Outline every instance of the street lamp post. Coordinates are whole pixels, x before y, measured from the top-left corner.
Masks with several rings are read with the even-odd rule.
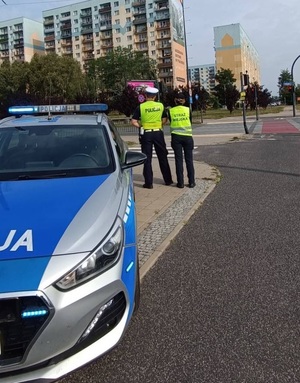
[[[293,116],[294,118],[296,114],[295,111],[296,100],[295,97],[295,89],[293,76],[293,72],[294,66],[297,60],[299,59],[300,55],[298,55],[294,61],[291,68],[291,72],[292,88],[292,94],[293,110]]]
[[[192,94],[191,83],[189,77],[188,58],[187,46],[186,29],[185,17],[184,6],[184,0],[181,0],[182,10],[183,18],[184,36],[185,53],[186,59],[186,76],[188,95],[188,104],[191,111],[192,111],[192,101],[191,103],[192,98]]]

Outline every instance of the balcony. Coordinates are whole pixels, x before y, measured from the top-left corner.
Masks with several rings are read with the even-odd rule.
[[[52,27],[48,27],[44,29],[44,33],[46,34],[49,33],[54,32],[55,28],[54,30],[54,25],[50,26]]]
[[[167,62],[163,63],[159,63],[157,66],[158,69],[167,68],[171,68],[172,66],[172,62]]]
[[[60,31],[61,30],[71,29],[72,27],[72,26],[71,22],[67,22],[69,23],[62,23],[60,27]]]
[[[101,31],[106,30],[112,29],[112,25],[111,21],[104,21],[106,22],[101,22],[100,25],[100,29]]]
[[[139,9],[133,10],[132,15],[135,16],[140,15],[144,15],[146,14],[146,10],[144,7],[143,9]]]
[[[55,40],[55,35],[53,34],[49,36],[45,36],[44,41],[46,42]]]
[[[87,17],[91,17],[92,15],[92,11],[90,10],[85,10],[87,11],[83,11],[80,13],[80,17],[82,18]]]
[[[61,46],[63,47],[72,46],[72,39],[70,38],[68,39],[62,39],[61,42]]]
[[[164,40],[165,39],[170,40],[171,37],[169,33],[168,35],[157,35],[156,39],[159,40]]]
[[[83,58],[83,60],[90,60],[94,59],[94,54],[92,53],[88,53],[90,54],[86,54]]]
[[[62,53],[64,56],[73,55],[73,50],[71,49],[66,49],[65,51],[64,49]]]
[[[81,28],[81,33],[82,35],[87,34],[93,33],[93,28],[91,27],[84,27],[86,28]]]
[[[160,73],[159,73],[158,77],[162,78],[173,77],[173,72],[169,71],[171,72],[165,73],[166,72]]]
[[[22,41],[18,42],[13,45],[14,47],[14,49],[22,48],[24,45],[23,39]]]
[[[72,35],[71,31],[63,31],[65,32],[61,33],[61,37],[62,39],[67,38],[73,37],[72,36]]]
[[[101,45],[101,49],[104,49],[113,48],[113,42],[109,42],[111,43],[103,44]]]
[[[92,45],[90,46],[83,46],[82,51],[83,52],[93,52],[94,51],[94,47]]]
[[[112,39],[112,35],[111,34],[107,35],[101,34],[100,38],[102,39],[100,40],[105,40]]]
[[[100,14],[107,13],[111,12],[111,5],[106,5],[102,7],[99,9],[99,12]]]
[[[133,25],[142,24],[146,24],[147,22],[147,18],[145,17],[136,17],[133,21]]]
[[[168,40],[168,42],[163,44],[159,44],[157,45],[157,49],[167,49],[171,47],[171,44]]]
[[[44,19],[43,24],[44,26],[51,25],[53,24],[54,26],[54,21],[53,16],[52,18],[46,19]]]
[[[170,18],[170,13],[167,11],[163,12],[156,13],[155,20],[156,21],[169,20]]]
[[[133,1],[132,6],[133,7],[142,6],[140,5],[145,5],[146,1],[144,0],[135,0],[137,1]]]
[[[156,29],[157,31],[164,30],[168,30],[170,29],[170,25],[169,23],[165,23],[161,24],[163,23],[158,23],[158,25],[156,25]]]

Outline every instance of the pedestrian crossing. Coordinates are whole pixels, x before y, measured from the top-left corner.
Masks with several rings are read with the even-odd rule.
[[[168,158],[173,158],[175,157],[174,152],[171,146],[167,146],[168,154]],[[129,146],[129,149],[130,151],[141,152],[141,147],[139,146]],[[157,158],[157,156],[154,148],[153,147],[152,156],[153,158]],[[194,148],[194,150],[198,148],[196,145]]]

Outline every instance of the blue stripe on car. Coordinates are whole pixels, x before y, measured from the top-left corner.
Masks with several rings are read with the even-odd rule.
[[[95,191],[107,179],[108,175],[101,176],[79,177],[60,179],[0,182],[0,214],[1,218],[0,229],[0,260],[8,260],[24,258],[43,257],[51,255],[60,239],[71,222],[79,210]],[[32,233],[32,251],[26,242],[26,234],[24,240],[20,242],[25,233]]]

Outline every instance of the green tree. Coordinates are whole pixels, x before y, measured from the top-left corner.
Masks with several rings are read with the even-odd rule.
[[[75,102],[79,98],[84,96],[87,92],[87,84],[83,73],[78,62],[72,58],[67,56],[59,56],[55,54],[43,55],[35,55],[32,59],[29,65],[30,69],[29,78],[29,91],[33,99],[40,103],[47,103],[51,102],[52,104],[59,103]]]
[[[29,104],[31,100],[30,101],[30,96],[28,93],[28,81],[29,67],[28,63],[24,62],[15,62],[12,64],[7,61],[2,63],[0,67],[0,110],[1,116],[6,116],[8,107],[12,105],[25,104]]]
[[[229,69],[222,68],[216,72],[215,78],[218,83],[214,89],[214,95],[218,98],[221,105],[225,105],[230,112],[231,113],[235,107],[236,104],[239,98],[239,92],[237,89],[235,84],[236,80],[234,77],[233,72]]]
[[[96,93],[103,92],[120,93],[126,88],[127,82],[134,79],[143,80],[149,79],[153,80],[157,80],[155,65],[155,61],[150,59],[141,52],[134,51],[129,48],[118,47],[104,56],[90,62],[87,73],[89,78],[94,80],[96,85]]]
[[[293,101],[292,98],[292,96],[291,89],[284,85],[286,83],[291,83],[292,81],[292,79],[291,72],[287,69],[283,70],[282,70],[278,78],[279,97],[284,104],[288,104],[291,105]]]

